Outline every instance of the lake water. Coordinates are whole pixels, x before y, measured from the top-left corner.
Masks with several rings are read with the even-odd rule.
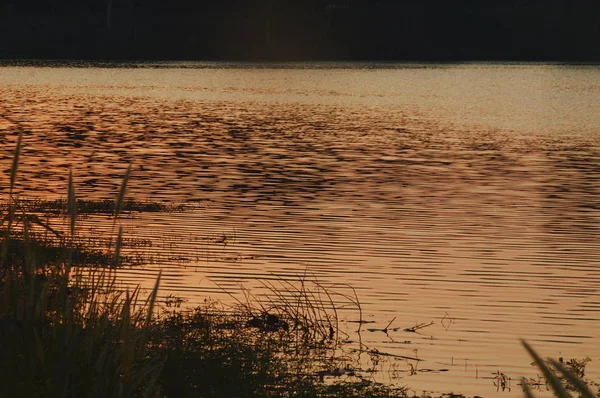
[[[186,212],[142,214],[122,221],[127,236],[146,239],[135,250],[146,265],[121,271],[122,282],[150,286],[159,269],[164,269],[163,295],[177,294],[193,305],[209,297],[233,302],[226,291],[240,298],[240,284],[260,297],[269,281],[281,287],[281,280],[316,279],[335,293],[342,328],[355,340],[357,311],[343,295],[358,295],[364,321],[361,336],[363,343],[382,352],[421,358],[422,362],[390,360],[388,371],[374,377],[380,381],[393,381],[421,390],[508,397],[521,395],[518,377],[537,375],[518,339],[525,338],[545,356],[592,359],[586,374],[600,382],[600,67],[592,65],[499,64],[428,65],[412,64],[255,64],[161,63],[105,68],[90,66],[0,66],[0,155],[3,195],[7,195],[8,175],[17,132],[25,131],[18,190],[23,197],[65,198],[68,168],[73,166],[78,198],[114,198],[129,161],[134,165],[127,196],[135,199],[187,203]],[[80,222],[82,230],[102,233],[111,227],[108,220],[93,216]],[[511,377],[510,392],[493,386],[496,371]],[[433,322],[416,334],[402,329]],[[391,322],[389,335],[368,328],[384,328]]]

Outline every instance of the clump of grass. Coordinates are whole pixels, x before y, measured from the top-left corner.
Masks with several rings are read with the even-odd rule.
[[[155,353],[165,358],[163,391],[169,396],[233,397],[241,396],[296,397],[406,397],[407,389],[401,386],[383,385],[372,381],[372,372],[361,370],[358,358],[351,358],[343,351],[343,340],[348,337],[339,328],[334,296],[341,295],[352,306],[357,301],[322,285],[315,278],[304,274],[297,278],[285,279],[278,277],[263,281],[264,294],[257,296],[242,287],[243,299],[230,295],[238,303],[228,307],[213,301],[208,301],[202,306],[192,309],[180,310],[183,300],[169,295],[165,301],[169,309],[158,318],[152,346]]]
[[[139,289],[130,292],[119,292],[114,289],[114,275],[104,272],[87,276],[84,284],[82,270],[72,274],[74,247],[65,243],[60,254],[52,259],[42,257],[30,232],[35,219],[28,217],[20,210],[21,231],[14,231],[18,208],[12,195],[16,178],[22,135],[20,135],[11,171],[10,204],[2,223],[2,249],[0,275],[0,382],[5,396],[26,397],[101,397],[155,396],[159,393],[158,378],[163,362],[147,355],[148,335],[160,278],[148,299],[141,304]],[[74,182],[70,175],[68,189],[69,203],[68,214],[72,221],[70,231],[73,236],[76,212],[73,208],[75,201]]]
[[[249,324],[247,314],[236,312],[231,313],[215,302],[207,302],[204,306],[185,311],[170,311],[157,320],[151,340],[151,352],[155,355],[165,358],[164,369],[161,376],[161,385],[166,396],[173,397],[363,397],[406,397],[406,389],[378,384],[354,375],[331,372],[328,382],[323,382],[322,373],[318,371],[323,364],[321,355],[327,350],[324,346],[304,352],[292,352],[293,337],[280,327],[267,329]],[[341,361],[336,361],[338,367]]]
[[[137,395],[147,396],[155,394],[158,389],[157,382],[162,366],[160,359],[146,356],[148,327],[145,314],[151,313],[153,308],[152,299],[144,307],[134,305],[140,298],[139,292],[119,294],[110,288],[111,277],[104,275],[87,284],[71,283],[71,276],[66,269],[52,269],[45,273],[36,273],[15,269],[3,269],[1,292],[3,300],[0,312],[0,362],[2,370],[0,376],[6,396],[25,397],[53,397],[58,396],[81,397],[127,397]]]

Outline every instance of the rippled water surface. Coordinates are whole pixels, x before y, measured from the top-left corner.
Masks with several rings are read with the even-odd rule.
[[[127,194],[134,199],[186,203],[184,212],[145,213],[123,220],[127,236],[144,239],[137,248],[145,265],[121,271],[123,282],[151,285],[159,268],[165,269],[164,294],[179,294],[193,305],[208,297],[232,300],[225,290],[239,297],[240,284],[260,295],[268,281],[314,278],[342,296],[357,294],[365,321],[361,335],[364,344],[383,352],[421,358],[421,362],[391,360],[389,373],[377,375],[382,382],[401,375],[399,382],[415,389],[495,396],[520,396],[517,378],[537,374],[517,339],[526,338],[545,355],[566,358],[591,356],[587,374],[600,382],[600,70],[598,66],[483,64],[451,65],[402,65],[344,64],[258,65],[162,64],[115,68],[79,67],[0,67],[0,163],[3,195],[7,193],[8,174],[17,132],[26,131],[19,180],[19,195],[46,198],[65,197],[68,168],[73,166],[79,198],[113,198],[129,161],[135,165]],[[354,337],[359,314],[339,295],[341,327]],[[80,227],[100,233],[111,225],[103,218],[82,219]],[[511,391],[497,392],[493,378],[497,370],[512,378]],[[435,322],[417,333],[403,331],[417,324]],[[384,328],[392,321],[388,335],[368,328]],[[411,365],[419,370],[410,376]]]

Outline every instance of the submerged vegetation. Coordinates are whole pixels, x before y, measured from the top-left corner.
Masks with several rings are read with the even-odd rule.
[[[160,274],[149,296],[144,297],[141,289],[125,290],[117,289],[115,267],[130,261],[121,252],[124,244],[123,231],[117,222],[124,212],[145,211],[180,211],[180,207],[124,200],[130,171],[126,173],[116,200],[94,201],[77,200],[71,173],[65,201],[21,201],[12,196],[19,162],[21,142],[19,138],[11,171],[9,197],[0,208],[0,381],[5,395],[13,397],[358,397],[407,397],[408,389],[402,386],[385,385],[374,382],[355,360],[341,349],[344,342],[331,292],[316,281],[304,279],[297,286],[288,281],[264,282],[271,295],[267,302],[255,301],[248,292],[245,301],[232,308],[213,301],[192,309],[181,309],[182,300],[170,295],[160,303]],[[569,390],[587,398],[595,396],[584,381],[585,361],[543,361],[528,344],[524,344],[557,397],[569,397]],[[89,240],[76,236],[76,221],[81,215],[99,213],[112,215],[112,228],[109,238]],[[44,218],[44,214],[64,215],[69,222],[57,230]],[[532,381],[523,379],[521,384],[527,397],[532,397]],[[404,330],[414,332],[431,324],[420,324]],[[372,329],[387,333],[393,321],[384,329]],[[357,297],[348,299],[360,308]]]
[[[51,200],[32,199],[16,201],[13,197],[12,201],[8,201],[0,202],[0,209],[3,213],[6,212],[9,206],[16,206],[30,215],[42,213],[42,214],[59,216],[64,214],[67,210],[68,200],[61,199]],[[123,213],[142,212],[177,212],[185,210],[185,206],[180,204],[171,204],[149,201],[138,201],[130,199],[124,199],[122,206]],[[112,199],[92,200],[76,199],[75,206],[78,215],[103,214],[114,214],[116,206],[116,202]]]

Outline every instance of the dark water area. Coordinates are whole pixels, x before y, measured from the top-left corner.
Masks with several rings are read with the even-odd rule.
[[[226,301],[244,297],[240,285],[260,297],[268,283],[314,279],[336,292],[343,328],[354,337],[358,312],[346,298],[356,291],[365,321],[362,342],[385,353],[421,358],[421,362],[390,360],[389,372],[375,376],[379,381],[399,381],[415,389],[489,396],[521,396],[518,378],[537,374],[517,339],[525,338],[546,356],[592,359],[586,374],[597,381],[600,377],[599,289],[600,285],[600,67],[593,65],[502,64],[431,65],[351,64],[229,64],[159,63],[160,67],[110,68],[55,66],[5,66],[0,69],[0,158],[3,196],[7,194],[12,153],[18,132],[24,131],[24,144],[17,188],[20,197],[65,198],[68,169],[73,167],[78,197],[88,199],[114,198],[129,163],[134,164],[128,194],[133,199],[183,204],[184,211],[140,213],[122,220],[126,235],[146,242],[123,250],[139,255],[142,265],[120,270],[122,284],[151,287],[160,268],[165,274],[161,295],[178,294],[191,306],[209,297]],[[110,219],[95,215],[80,220],[81,233],[108,234]],[[513,379],[510,391],[496,388],[493,378],[499,370]],[[381,328],[392,322],[389,334],[367,330]],[[417,333],[403,330],[434,322]]]

